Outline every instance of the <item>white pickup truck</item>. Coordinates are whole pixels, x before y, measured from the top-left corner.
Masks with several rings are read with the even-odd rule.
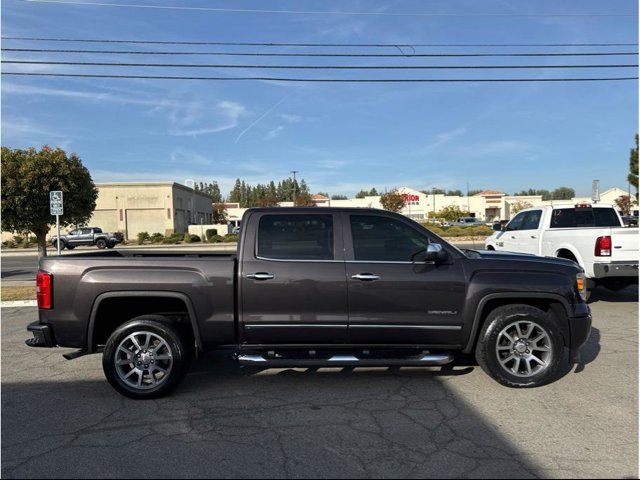
[[[612,290],[618,290],[638,283],[639,241],[639,229],[625,227],[616,209],[612,205],[596,204],[579,204],[536,207],[522,210],[505,226],[496,225],[493,230],[498,230],[485,241],[485,249],[515,252],[572,259],[584,269],[590,288],[601,285]]]

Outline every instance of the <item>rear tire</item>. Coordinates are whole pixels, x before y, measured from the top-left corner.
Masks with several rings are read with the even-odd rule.
[[[97,240],[95,244],[99,249],[104,249],[107,245],[107,241],[101,238]]]
[[[524,304],[514,304],[495,308],[488,316],[480,334],[476,349],[476,359],[483,370],[500,384],[513,388],[528,388],[542,386],[555,380],[559,375],[564,354],[564,343],[562,334],[556,320],[552,315],[537,308]]]
[[[72,250],[75,248],[75,244],[74,246],[68,245],[65,247],[70,250]]]
[[[103,368],[106,378],[113,388],[123,395],[135,399],[150,399],[162,397],[170,392],[176,387],[186,374],[190,363],[191,349],[187,347],[175,328],[168,324],[170,320],[158,315],[148,315],[135,318],[118,327],[109,338],[105,346],[103,358]]]

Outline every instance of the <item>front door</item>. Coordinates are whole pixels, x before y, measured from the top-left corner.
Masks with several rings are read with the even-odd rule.
[[[518,252],[519,248],[522,224],[526,216],[526,212],[520,212],[506,225],[505,230],[498,235],[496,239],[496,246],[498,250],[513,252]]]
[[[519,238],[518,252],[538,255],[540,252],[540,236],[539,227],[542,214],[542,210],[528,210],[518,232]]]
[[[241,325],[241,343],[246,344],[323,344],[342,343],[347,340],[348,311],[347,306],[347,290],[340,224],[333,213],[295,213],[279,214],[254,212],[258,218],[252,219],[258,227],[256,236],[247,235],[243,245],[243,260],[240,273]]]
[[[347,267],[347,279],[349,287],[349,339],[354,344],[415,345],[460,345],[466,285],[460,252],[447,245],[442,245],[448,252],[448,259],[439,264],[420,261],[419,256],[423,254],[429,243],[438,239],[413,223],[398,216],[370,214],[345,214],[350,229],[345,236]]]

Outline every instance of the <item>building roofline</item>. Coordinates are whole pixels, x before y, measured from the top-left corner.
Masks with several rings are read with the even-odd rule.
[[[150,186],[165,186],[174,188],[178,188],[184,191],[191,192],[195,192],[195,194],[208,198],[210,197],[204,193],[182,184],[174,181],[159,181],[157,182],[105,182],[95,183],[96,187],[121,187],[123,188],[141,186],[141,187]]]

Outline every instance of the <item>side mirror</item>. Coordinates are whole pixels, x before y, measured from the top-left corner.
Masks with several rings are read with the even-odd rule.
[[[493,231],[495,231],[499,232],[504,230],[504,226],[502,224],[498,223],[494,223],[492,229],[493,227]]]
[[[447,252],[443,248],[441,244],[437,243],[430,243],[427,248],[425,252],[424,259],[425,262],[437,262],[445,260],[447,257]]]

